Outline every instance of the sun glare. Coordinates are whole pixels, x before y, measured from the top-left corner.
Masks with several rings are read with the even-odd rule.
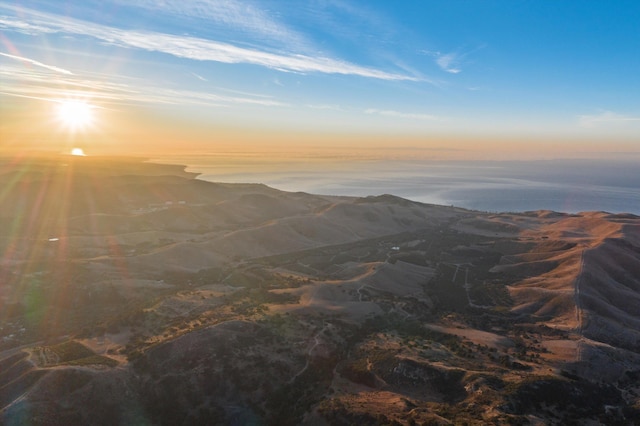
[[[91,125],[94,121],[93,106],[81,100],[67,100],[59,102],[56,110],[58,118],[65,126],[74,131],[85,128]]]
[[[71,151],[71,155],[74,156],[86,156],[82,148],[73,148]]]

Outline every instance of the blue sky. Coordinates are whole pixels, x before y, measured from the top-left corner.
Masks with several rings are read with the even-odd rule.
[[[105,137],[132,138],[144,131],[134,123],[156,123],[175,139],[183,129],[184,139],[202,142],[221,129],[247,139],[259,139],[263,132],[290,133],[322,144],[322,135],[348,134],[354,138],[385,135],[399,144],[435,139],[484,141],[494,137],[547,147],[558,141],[588,140],[592,151],[640,152],[640,2],[580,0],[393,1],[311,0],[307,1],[237,0],[152,0],[66,1],[0,1],[0,74],[3,132],[18,144],[21,130],[10,122],[13,116],[47,110],[43,105],[68,97],[85,97],[103,116],[94,132],[103,131]]]

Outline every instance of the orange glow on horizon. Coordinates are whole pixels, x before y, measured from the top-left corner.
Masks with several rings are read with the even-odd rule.
[[[638,152],[637,141],[621,138],[609,140],[605,151],[602,138],[597,135],[584,136],[566,135],[470,134],[441,131],[423,135],[406,131],[388,132],[356,131],[347,132],[316,129],[287,129],[257,125],[241,127],[236,123],[204,122],[181,115],[173,116],[167,110],[148,109],[116,104],[96,105],[86,96],[60,98],[52,105],[53,97],[44,102],[40,99],[12,99],[11,103],[2,105],[3,118],[0,122],[0,151],[12,152],[27,150],[38,150],[70,154],[74,148],[81,147],[93,155],[128,155],[149,157],[212,154],[221,152],[258,153],[263,157],[277,159],[285,153],[306,153],[327,158],[333,156],[355,158],[437,160],[525,160],[560,158],[599,158],[603,156],[625,158],[631,153]]]

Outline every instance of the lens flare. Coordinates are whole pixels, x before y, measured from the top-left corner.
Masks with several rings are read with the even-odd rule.
[[[61,123],[66,127],[73,131],[84,129],[92,125],[94,121],[94,109],[95,107],[82,100],[65,100],[58,103],[56,108],[57,116]]]

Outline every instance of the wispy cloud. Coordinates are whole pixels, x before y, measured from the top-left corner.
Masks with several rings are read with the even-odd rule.
[[[0,28],[3,28],[29,35],[37,35],[45,33],[56,32],[53,30],[47,26],[42,26],[32,23],[15,19],[12,17],[4,16],[0,16]],[[0,4],[0,9],[2,8],[2,4]]]
[[[71,75],[74,74],[70,71],[56,66],[44,64],[44,63],[31,59],[19,56],[12,55],[0,52],[0,56],[6,57],[8,58],[17,60],[22,62],[40,67],[63,74]]]
[[[241,63],[252,64],[287,72],[340,74],[387,80],[405,80],[418,81],[415,77],[365,67],[332,58],[286,53],[278,53],[241,47],[227,43],[194,37],[146,31],[137,31],[121,29],[21,8],[21,16],[30,16],[29,21],[19,18],[3,21],[2,25],[6,28],[18,31],[28,25],[32,30],[39,29],[43,32],[94,37],[104,43],[125,48],[132,48],[168,54],[181,58],[202,61],[212,61],[226,63]]]
[[[467,61],[468,56],[477,51],[486,47],[484,44],[475,48],[463,50],[461,49],[447,53],[443,53],[439,51],[422,50],[418,52],[421,54],[431,56],[433,57],[437,66],[444,71],[453,74],[457,74],[462,72],[462,67]]]
[[[374,48],[379,49],[380,44],[391,43],[392,35],[398,31],[397,25],[386,16],[380,13],[368,2],[358,2],[338,0],[316,2],[306,7],[306,15],[312,22],[328,36],[332,36],[356,45],[362,48],[368,46],[363,46],[363,40],[375,38]],[[304,18],[305,9],[301,11]],[[344,25],[345,20],[350,25]]]
[[[618,125],[634,123],[640,123],[640,117],[636,117],[618,114],[610,111],[605,111],[594,115],[582,115],[578,116],[579,125],[586,128],[591,128],[604,125]]]
[[[200,75],[193,72],[191,72],[191,76],[192,75],[197,78],[197,79],[201,81],[208,82],[208,80]]]
[[[456,53],[450,53],[444,54],[436,58],[436,64],[443,70],[449,73],[457,74],[462,71],[459,66],[461,59],[460,55]]]
[[[338,105],[326,104],[307,104],[306,107],[309,108],[319,110],[327,110],[340,111],[342,112],[346,110]]]
[[[3,95],[16,97],[30,99],[49,102],[57,102],[57,100],[55,99],[44,97],[32,96],[21,94],[16,94],[18,93],[0,91],[0,95]]]
[[[457,74],[463,71],[460,67],[462,59],[462,55],[458,53],[454,52],[444,54],[438,51],[421,50],[417,53],[424,55],[430,56],[434,58],[435,62],[442,70],[453,74]]]
[[[214,93],[207,93],[183,90],[161,89],[156,96],[162,97],[167,103],[185,103],[207,105],[218,105],[239,104],[259,106],[278,107],[287,106],[287,104],[271,99],[267,99],[244,97],[237,97],[222,95]]]
[[[220,93],[183,90],[179,90],[163,87],[148,86],[138,79],[123,79],[124,83],[94,79],[72,75],[62,75],[53,79],[51,73],[17,67],[3,66],[0,70],[0,77],[8,83],[2,92],[3,95],[42,100],[55,102],[61,99],[72,97],[90,98],[92,102],[111,107],[136,103],[175,105],[227,106],[236,105],[279,107],[288,105],[267,96],[258,94],[242,93],[235,95]],[[220,92],[226,89],[219,89]]]
[[[152,0],[116,0],[121,6],[139,8],[155,14],[162,13],[172,17],[182,17],[196,20],[205,21],[209,30],[215,27],[228,31],[245,33],[254,39],[263,41],[268,40],[296,48],[309,48],[308,43],[303,35],[290,28],[267,9],[260,9],[261,3],[252,4],[246,1],[232,0],[166,0],[162,1]]]
[[[409,113],[391,110],[367,109],[364,112],[367,114],[371,114],[391,117],[411,119],[415,120],[430,121],[441,121],[444,119],[435,115],[419,113]]]

